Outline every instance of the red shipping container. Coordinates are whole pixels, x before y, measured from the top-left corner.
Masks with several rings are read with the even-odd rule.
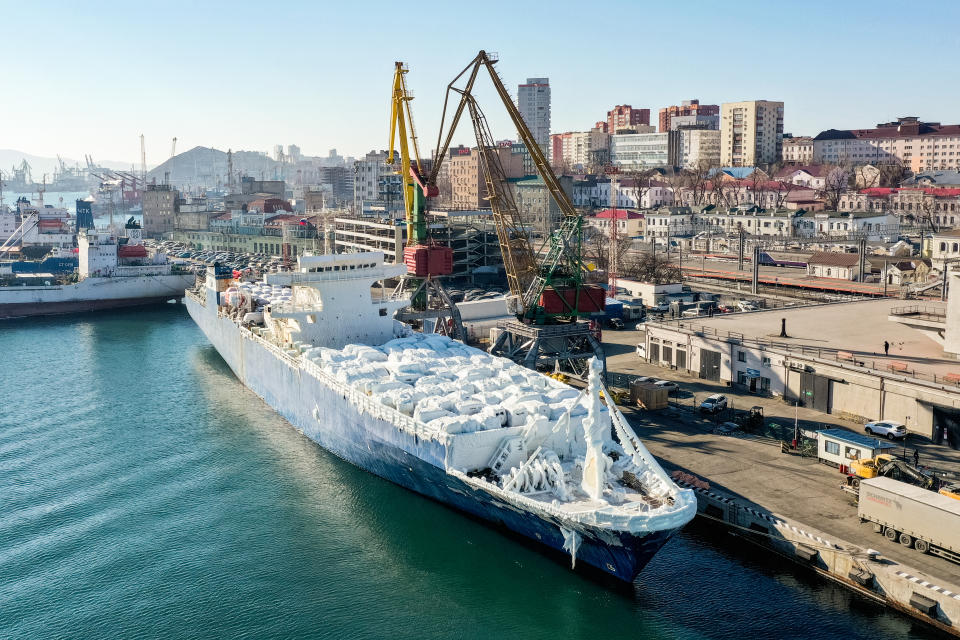
[[[593,313],[605,310],[606,291],[601,287],[594,285],[588,285],[580,288],[579,302],[577,303],[577,290],[573,288],[565,288],[558,290],[552,287],[546,287],[541,295],[540,305],[547,314],[572,314],[572,307],[576,304],[579,313]]]
[[[429,256],[428,247],[420,245],[404,247],[404,264],[407,266],[408,274],[418,277],[427,277],[429,270]]]
[[[453,269],[453,253],[450,247],[434,245],[429,247],[428,251],[429,257],[429,274],[434,276],[439,275],[448,275],[452,273]]]

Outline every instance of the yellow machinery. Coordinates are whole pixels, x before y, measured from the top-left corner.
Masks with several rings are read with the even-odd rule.
[[[939,491],[940,494],[953,499],[960,500],[960,483],[942,486]]]
[[[860,480],[873,478],[881,476],[886,477],[932,490],[935,482],[933,478],[914,468],[890,454],[880,454],[873,458],[851,461],[849,466],[850,470],[847,479],[847,484],[855,489],[859,488]]]

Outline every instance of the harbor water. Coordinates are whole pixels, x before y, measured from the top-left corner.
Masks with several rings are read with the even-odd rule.
[[[571,571],[568,560],[551,557],[500,532],[350,466],[303,437],[237,381],[179,304],[152,309],[0,322],[0,373],[5,397],[0,406],[0,638],[521,638],[834,639],[936,638],[937,633],[779,561],[722,530],[694,523],[656,555],[632,589],[619,589]]]

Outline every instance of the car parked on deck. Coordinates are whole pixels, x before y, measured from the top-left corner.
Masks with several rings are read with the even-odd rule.
[[[884,420],[867,423],[864,430],[869,435],[883,436],[891,440],[906,438],[906,429],[904,424],[893,421]]]

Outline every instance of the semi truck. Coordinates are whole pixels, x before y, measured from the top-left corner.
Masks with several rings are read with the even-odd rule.
[[[873,523],[874,532],[883,534],[888,540],[900,542],[904,547],[912,547],[921,553],[936,555],[960,564],[960,501],[956,500],[921,487],[901,482],[888,477],[871,478],[860,481],[858,513],[861,522],[869,521]]]

